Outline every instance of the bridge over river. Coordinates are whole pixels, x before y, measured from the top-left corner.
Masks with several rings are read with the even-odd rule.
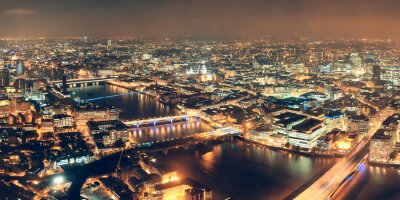
[[[331,198],[337,190],[347,179],[350,176],[358,170],[360,165],[362,164],[368,153],[370,140],[373,135],[381,126],[383,120],[389,116],[393,114],[393,110],[387,108],[380,112],[376,113],[375,118],[379,118],[378,122],[376,122],[374,126],[370,128],[367,134],[365,139],[351,152],[346,156],[334,165],[327,172],[323,174],[309,185],[304,185],[296,191],[287,197],[286,199],[307,200],[323,200]]]

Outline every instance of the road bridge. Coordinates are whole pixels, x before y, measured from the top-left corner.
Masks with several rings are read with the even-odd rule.
[[[151,126],[160,125],[158,124],[172,123],[178,121],[183,121],[196,120],[201,118],[195,115],[178,115],[176,116],[166,116],[154,118],[137,120],[127,121],[122,122],[129,127],[134,127]]]
[[[67,80],[67,85],[70,87],[84,87],[92,85],[98,85],[101,83],[107,82],[115,79],[115,77],[111,77],[113,78],[96,78],[78,79],[71,79]],[[53,85],[62,86],[63,83],[62,80],[57,80],[59,81],[53,81],[51,82]]]
[[[374,133],[378,130],[381,126],[382,121],[387,117],[393,114],[393,110],[387,108],[379,112],[375,115],[383,115],[376,124],[372,127],[370,129],[366,135],[366,138],[348,155],[338,162],[330,169],[324,174],[315,181],[308,187],[296,197],[293,199],[300,200],[322,200],[329,199],[336,191],[345,181],[350,176],[356,171],[357,171],[360,165],[364,160],[368,152],[369,148],[369,142]]]

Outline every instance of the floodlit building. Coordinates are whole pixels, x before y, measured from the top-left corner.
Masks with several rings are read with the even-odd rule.
[[[77,125],[86,125],[87,120],[88,121],[97,121],[114,120],[118,120],[119,118],[119,112],[117,108],[113,107],[107,107],[95,106],[88,104],[84,105],[86,106],[82,106],[76,107],[73,114]]]
[[[355,132],[361,135],[365,135],[368,132],[369,128],[369,124],[370,122],[368,117],[364,115],[354,115],[356,116],[352,116],[348,117],[348,131]]]
[[[391,82],[392,84],[396,86],[400,85],[400,66],[385,66],[383,69],[383,74],[381,75],[381,79],[387,81]]]
[[[339,112],[334,112],[326,114],[325,119],[326,117],[325,121],[327,125],[330,130],[337,128],[344,131],[347,130],[347,119],[345,113]]]
[[[337,148],[337,152],[345,154],[352,150],[358,143],[360,138],[358,134],[345,133],[343,134],[339,134],[338,138],[335,142],[335,144]]]
[[[57,128],[67,127],[71,127],[75,124],[74,123],[72,116],[63,114],[58,114],[53,116],[54,127]]]
[[[385,163],[389,161],[390,155],[393,151],[394,147],[394,139],[391,135],[387,134],[386,134],[385,130],[381,129],[379,129],[371,139],[370,144],[369,157],[369,161],[372,162],[381,162]]]
[[[189,178],[171,182],[163,184],[159,184],[154,187],[154,191],[149,195],[148,199],[151,200],[212,200],[212,190],[209,188]]]
[[[291,130],[287,131],[288,141],[292,146],[297,146],[301,148],[307,149],[311,149],[317,146],[317,139],[321,136],[325,135],[327,131],[327,126],[325,125],[323,121],[311,118],[310,118],[306,120],[294,126],[293,126]]]
[[[264,131],[250,130],[248,135],[247,133],[246,135],[248,140],[257,142],[263,144],[272,146],[277,147],[284,147],[284,146],[287,142],[287,140],[285,136],[281,134],[277,134],[277,131],[273,130],[269,131]]]

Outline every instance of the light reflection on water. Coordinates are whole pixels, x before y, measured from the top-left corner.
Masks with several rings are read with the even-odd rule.
[[[400,193],[399,189],[400,183],[400,170],[393,168],[388,168],[364,164],[351,178],[347,180],[337,192],[334,196],[334,199],[354,199],[358,200],[381,199],[400,199]]]
[[[129,95],[97,100],[92,102],[99,105],[116,106],[120,111],[120,116],[121,120],[144,119],[165,116],[178,115],[179,113],[177,110],[167,105],[161,103],[153,98],[146,95],[134,93]],[[176,122],[176,123],[160,125],[136,128],[129,129],[129,137],[137,143],[156,141],[160,141],[173,138],[182,137],[210,130],[210,126],[204,122],[199,120],[190,120],[186,122]],[[71,90],[75,96],[78,96],[82,99],[86,99],[112,95],[129,93],[130,91],[127,89],[111,85],[101,85],[97,86],[93,86],[78,88],[72,88]]]
[[[222,199],[229,196],[236,197],[236,199],[282,199],[310,179],[335,160],[327,158],[312,158],[279,151],[275,151],[253,145],[248,145],[241,142],[234,142],[214,146],[208,153],[196,151],[177,154],[171,153],[162,161],[177,169],[181,177],[191,177],[213,188],[216,199]],[[345,186],[334,199],[400,199],[400,193],[398,189],[400,171],[396,169],[387,169],[367,165],[365,170],[361,170],[353,177],[349,179]],[[174,108],[164,105],[150,97],[140,94],[123,96],[95,101],[95,103],[103,105],[113,105],[121,110],[121,119],[125,120],[132,119],[139,119],[180,114]],[[180,137],[207,130],[209,127],[199,122],[182,122],[178,123],[132,129],[130,136],[139,142],[145,142]],[[116,94],[129,93],[126,89],[114,86],[94,86],[74,89],[72,90],[84,99]]]
[[[163,116],[167,116],[178,115],[179,111],[167,105],[161,103],[155,99],[149,96],[135,93],[133,94],[111,98],[102,99],[91,102],[101,105],[112,105],[120,109],[120,120],[144,119],[158,117]],[[109,85],[102,85],[98,86],[93,86],[78,88],[72,88],[71,90],[75,96],[78,96],[82,99],[87,99],[112,95],[129,93],[129,90],[117,86]]]
[[[180,138],[191,135],[197,133],[208,131],[212,128],[203,121],[192,121],[190,122],[180,122],[169,124],[154,126],[135,128],[130,129],[129,133],[129,137],[135,141],[136,143],[140,143],[153,141],[169,139],[174,138]]]
[[[254,200],[263,199],[282,199],[317,174],[335,160],[331,158],[313,158],[276,151],[252,145],[248,145],[240,141],[235,141],[208,147],[209,151],[204,152],[198,151],[171,152],[166,156],[160,156],[159,161],[166,164],[170,165],[177,170],[180,177],[191,177],[212,188],[216,199],[223,199],[230,196],[236,199],[250,199]]]

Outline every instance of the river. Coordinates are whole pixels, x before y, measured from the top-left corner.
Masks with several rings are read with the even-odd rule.
[[[399,188],[400,184],[400,170],[398,169],[382,167],[367,165],[369,164],[363,164],[359,171],[358,171],[350,178],[349,178],[337,192],[334,197],[334,199],[358,200],[375,199],[383,199],[387,200],[391,199],[396,200],[400,199],[400,192]]]
[[[100,105],[112,105],[120,110],[120,120],[129,120],[149,118],[164,116],[177,115],[179,114],[179,111],[167,105],[161,103],[152,97],[143,94],[137,93],[132,94],[96,100],[91,102]],[[70,89],[74,96],[78,96],[82,99],[87,99],[108,96],[112,95],[129,93],[130,91],[127,89],[112,85],[100,85],[98,86],[93,86],[78,88],[74,88]]]
[[[264,199],[282,199],[318,174],[327,169],[337,159],[303,156],[269,149],[247,144],[241,141],[233,141],[210,147],[207,151],[189,150],[172,151],[166,155],[158,155],[158,161],[169,165],[176,169],[180,177],[190,177],[212,188],[216,200],[227,198],[259,200]],[[399,199],[400,172],[396,169],[387,169],[379,167],[363,166],[365,167],[347,181],[344,186],[335,197],[335,199]],[[164,105],[151,97],[141,94],[131,94],[129,95],[97,100],[92,102],[101,105],[113,105],[121,110],[120,116],[121,120],[128,120],[180,114],[177,110],[172,107]],[[131,137],[135,137],[140,142],[160,140],[187,134],[208,130],[207,125],[202,122],[188,122],[137,129],[133,130]],[[83,99],[127,93],[128,90],[115,86],[106,85],[77,88],[72,89],[75,95]]]
[[[209,152],[201,153],[198,151],[174,152],[170,153],[166,156],[159,157],[159,162],[165,163],[176,169],[180,177],[190,177],[212,188],[214,196],[216,200],[224,199],[230,197],[237,199],[261,200],[268,199],[283,199],[303,184],[312,178],[322,170],[328,167],[334,160],[329,158],[314,158],[298,155],[291,154],[286,152],[276,151],[239,141],[233,141],[214,146]]]

